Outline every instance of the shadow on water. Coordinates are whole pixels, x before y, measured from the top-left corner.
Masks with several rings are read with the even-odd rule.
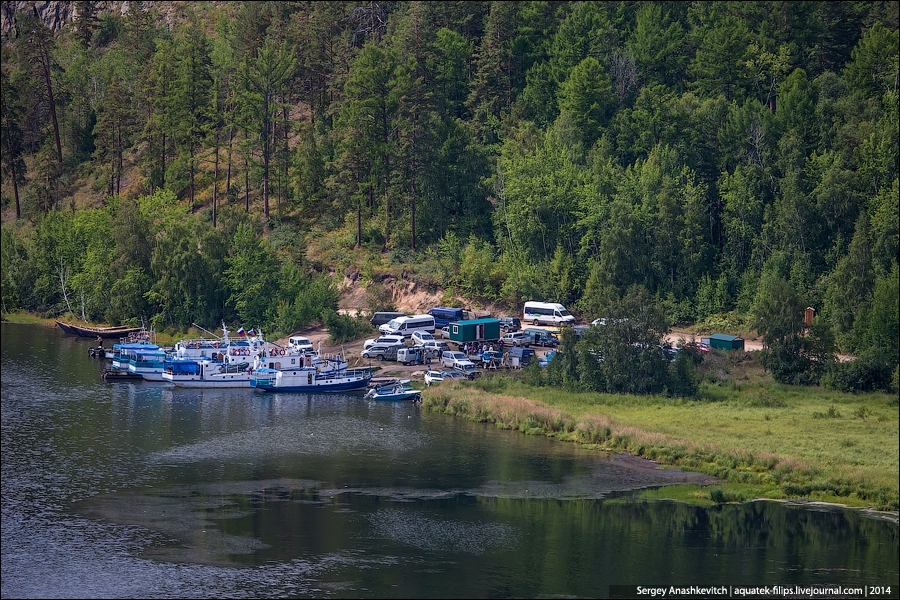
[[[603,597],[611,584],[700,584],[880,583],[898,585],[897,524],[868,518],[856,511],[759,502],[703,508],[674,502],[637,500],[631,491],[662,485],[709,482],[703,475],[656,469],[646,461],[599,454],[569,445],[426,412],[411,403],[372,403],[357,395],[266,394],[249,390],[185,390],[154,383],[101,381],[97,360],[87,357],[87,347],[40,326],[11,328],[3,324],[3,446],[3,597],[206,597],[210,596],[397,597]]]

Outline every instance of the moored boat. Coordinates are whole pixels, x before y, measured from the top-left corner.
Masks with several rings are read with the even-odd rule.
[[[419,391],[409,386],[409,380],[401,380],[400,382],[390,385],[375,387],[369,390],[365,396],[367,399],[383,401],[406,401],[410,400],[416,402],[421,400],[421,395]]]
[[[106,339],[117,339],[140,331],[144,328],[137,326],[95,327],[60,321],[55,322],[65,333],[95,339],[99,337]]]
[[[321,370],[316,367],[306,367],[283,369],[263,367],[253,369],[250,386],[263,391],[280,392],[342,392],[366,389],[373,373],[368,369],[346,369],[348,368]]]
[[[206,359],[201,360],[181,359],[167,362],[161,376],[163,381],[171,383],[177,387],[194,388],[249,388],[251,379],[250,366],[250,361],[221,363]]]

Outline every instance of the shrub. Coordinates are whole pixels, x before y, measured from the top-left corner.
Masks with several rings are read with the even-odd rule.
[[[327,310],[322,313],[323,321],[329,333],[330,339],[332,343],[340,343],[352,341],[372,331],[372,327],[369,321],[363,317],[354,317],[337,313],[331,310]]]
[[[834,363],[824,377],[824,385],[829,388],[844,392],[890,391],[892,379],[892,366],[878,351],[865,351],[852,361]]]

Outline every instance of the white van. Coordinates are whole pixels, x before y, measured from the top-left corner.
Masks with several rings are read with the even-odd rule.
[[[523,313],[523,321],[535,325],[551,325],[574,324],[575,319],[562,304],[554,303],[547,303],[530,301],[525,303]]]
[[[410,338],[413,332],[420,331],[433,334],[435,329],[435,321],[433,316],[426,314],[420,314],[411,316],[398,317],[378,327],[382,334],[391,335],[401,335],[406,338]]]
[[[314,350],[313,346],[311,342],[308,338],[302,337],[296,336],[298,337],[289,337],[289,346],[294,350],[300,352],[313,352]]]

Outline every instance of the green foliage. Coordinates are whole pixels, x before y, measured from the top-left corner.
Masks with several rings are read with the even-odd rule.
[[[897,364],[890,362],[885,352],[872,349],[861,354],[852,360],[833,364],[823,378],[823,385],[828,388],[843,392],[851,392],[890,391],[893,372]]]
[[[372,333],[373,329],[369,321],[363,317],[340,314],[330,309],[326,309],[321,313],[321,317],[324,324],[329,333],[330,343],[335,344],[347,342],[358,339],[363,336]]]
[[[373,29],[346,17],[341,3],[207,5],[186,9],[165,25],[153,8],[118,15],[86,3],[74,35],[55,35],[30,13],[18,13],[3,56],[2,132],[3,218],[20,220],[4,239],[3,303],[46,315],[66,312],[114,322],[148,314],[164,325],[251,318],[255,325],[286,330],[317,319],[312,303],[331,303],[324,290],[305,297],[307,259],[320,272],[359,268],[367,281],[400,271],[477,304],[492,302],[513,308],[530,299],[560,300],[583,318],[607,317],[631,285],[642,285],[671,322],[699,322],[707,329],[749,331],[748,314],[773,336],[765,357],[784,381],[815,382],[828,362],[829,330],[845,353],[886,348],[888,364],[897,364],[898,122],[896,19],[878,3],[813,3],[733,5],[702,2],[684,5],[583,3],[398,3],[382,11],[383,22]],[[784,324],[809,305],[822,317],[814,340]],[[617,385],[585,359],[576,359],[585,386]],[[772,276],[788,283],[795,300],[772,300]],[[370,268],[357,265],[360,249],[385,256]],[[251,243],[237,222],[260,224]],[[78,220],[57,214],[59,210],[93,213]],[[379,291],[369,300],[374,308],[390,304]]]

